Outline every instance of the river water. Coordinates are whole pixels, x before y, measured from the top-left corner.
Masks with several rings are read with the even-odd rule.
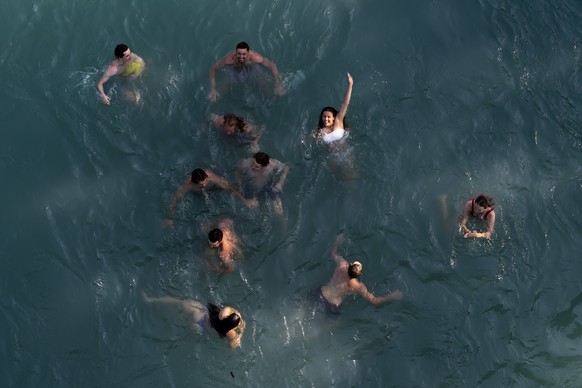
[[[581,78],[582,8],[581,1],[375,1],[369,0],[241,1],[2,0],[0,55],[0,162],[2,217],[0,240],[0,387],[380,386],[385,387],[579,387],[582,383],[582,260]],[[277,217],[267,205],[250,210],[225,192],[186,196],[177,206],[173,229],[161,226],[170,197],[194,167],[209,168],[233,182],[236,164],[249,153],[210,124],[210,113],[242,113],[261,129],[260,148],[291,168],[282,195],[284,218]],[[348,298],[337,318],[314,311],[310,293],[329,280],[335,267],[328,251],[338,232],[348,237],[339,250],[346,258],[364,262],[363,282],[378,296],[397,289],[404,293],[403,300],[376,307],[358,297]],[[235,85],[213,104],[209,100],[208,68],[241,40],[277,64],[288,93],[274,97],[267,71],[262,82]],[[209,301],[238,308],[247,322],[241,348],[232,351],[216,335],[195,333],[191,321],[170,307],[146,303],[143,294]],[[346,181],[335,171],[333,156],[312,137],[323,105],[341,106],[348,71],[354,78],[353,97],[348,111],[350,168],[356,179]],[[232,218],[245,255],[231,274],[214,273],[205,264],[206,240],[203,223],[227,217]],[[123,83],[113,80],[106,85],[113,105],[102,105],[95,86],[119,43],[125,43],[148,64],[140,80],[131,86],[141,93],[138,105],[123,98]],[[463,239],[454,222],[467,198],[483,192],[495,198],[497,220],[491,241]],[[228,82],[228,71],[217,73],[219,87]]]

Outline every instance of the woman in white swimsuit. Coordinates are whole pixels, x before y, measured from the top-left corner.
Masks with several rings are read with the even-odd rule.
[[[347,72],[348,85],[344,100],[339,112],[334,107],[324,107],[321,112],[318,125],[318,135],[327,145],[345,138],[345,130],[347,126],[345,122],[345,116],[350,102],[352,90],[353,82],[351,75]]]

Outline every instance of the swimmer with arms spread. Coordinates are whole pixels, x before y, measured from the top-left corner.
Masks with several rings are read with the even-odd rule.
[[[240,313],[232,307],[227,306],[220,308],[213,304],[209,303],[206,306],[198,301],[190,299],[184,300],[168,296],[160,297],[149,297],[144,294],[144,299],[150,303],[159,303],[178,306],[188,319],[192,319],[196,325],[196,329],[199,333],[212,328],[220,337],[228,340],[230,348],[234,349],[241,346],[241,341],[246,325]]]
[[[104,104],[109,105],[111,101],[104,91],[104,84],[112,77],[116,75],[122,75],[129,78],[137,78],[143,71],[145,67],[145,63],[141,57],[134,53],[124,44],[118,44],[114,50],[114,54],[116,58],[109,66],[102,77],[97,84],[97,88]]]
[[[235,50],[228,53],[221,59],[211,66],[209,70],[209,75],[211,87],[211,91],[209,95],[209,100],[213,102],[218,98],[219,94],[218,90],[216,88],[216,71],[221,69],[225,66],[233,66],[234,69],[240,70],[247,66],[255,64],[259,64],[271,70],[275,83],[275,94],[280,96],[285,94],[285,90],[282,84],[278,70],[275,64],[255,51],[250,51],[249,45],[245,42],[239,42],[236,47]]]
[[[330,144],[345,138],[345,131],[347,126],[344,120],[351,98],[353,84],[353,80],[350,74],[347,72],[348,85],[342,106],[338,112],[335,108],[329,106],[322,109],[319,119],[317,137],[322,139],[325,144]]]
[[[247,207],[254,207],[258,206],[258,202],[253,199],[246,199],[225,179],[217,175],[209,169],[198,169],[200,168],[194,170],[172,196],[166,214],[166,218],[164,222],[165,226],[172,226],[173,211],[176,203],[180,199],[188,192],[192,191],[193,192],[200,193],[209,189],[219,188],[230,192],[242,201]]]
[[[469,199],[465,204],[463,214],[460,222],[460,226],[464,233],[464,238],[485,238],[489,239],[493,233],[496,215],[495,214],[493,199],[486,195],[482,194],[474,198]],[[488,226],[486,232],[479,232],[470,230],[466,225],[469,217],[471,217],[486,221]]]
[[[337,251],[338,246],[344,241],[344,237],[341,233],[336,239],[331,251],[331,254],[337,266],[331,280],[325,285],[320,288],[318,298],[323,305],[326,312],[335,314],[339,313],[341,305],[345,297],[356,292],[371,303],[377,305],[402,298],[402,293],[398,290],[384,296],[376,296],[368,291],[366,286],[359,279],[362,273],[362,264],[356,260],[352,263],[348,263]]]

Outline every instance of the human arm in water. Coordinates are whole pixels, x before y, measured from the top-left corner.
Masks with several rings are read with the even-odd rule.
[[[275,85],[274,94],[281,96],[285,94],[285,89],[281,81],[280,75],[276,64],[271,61],[257,52],[253,52],[252,59],[253,63],[258,63],[270,70],[274,79]]]
[[[376,296],[368,291],[366,286],[360,281],[356,290],[360,295],[371,303],[375,305],[381,304],[395,300],[398,300],[402,298],[402,293],[399,291],[395,291],[387,295],[383,296]]]
[[[248,199],[243,196],[236,188],[223,178],[213,173],[209,173],[207,172],[213,183],[220,187],[222,189],[230,192],[238,198],[248,207],[253,208],[258,206],[258,202],[255,198]]]
[[[227,60],[233,56],[233,52],[229,52],[229,53],[212,65],[209,70],[209,75],[211,90],[208,97],[211,102],[215,102],[219,95],[219,94],[216,88],[216,71],[220,70],[227,64]]]
[[[488,225],[487,230],[484,232],[470,231],[465,225],[465,229],[468,231],[464,234],[464,238],[485,238],[489,239],[493,233],[495,221],[495,211],[493,210],[488,214],[486,218]]]
[[[166,217],[164,221],[164,226],[169,227],[173,226],[173,218],[174,208],[178,200],[179,200],[188,192],[194,190],[194,186],[191,180],[190,175],[182,184],[175,192],[172,196],[166,211]]]
[[[107,96],[104,91],[104,84],[112,77],[117,74],[118,68],[118,66],[114,63],[112,63],[105,72],[97,84],[97,88],[98,90],[103,103],[107,105],[110,105],[111,99],[110,101],[110,97]]]

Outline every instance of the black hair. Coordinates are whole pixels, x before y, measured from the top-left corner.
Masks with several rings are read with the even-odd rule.
[[[130,48],[127,45],[123,44],[119,44],[115,47],[114,54],[116,58],[122,58],[124,53]]]
[[[198,168],[194,170],[193,170],[191,174],[191,182],[195,184],[197,184],[205,180],[208,176],[206,172],[202,169]]]
[[[221,242],[223,238],[223,234],[221,230],[217,228],[213,229],[208,233],[208,238],[211,243],[214,243]]]
[[[236,49],[245,49],[249,51],[250,51],[250,47],[249,46],[246,42],[242,41],[243,42],[239,42],[236,46]]]
[[[223,117],[224,119],[224,123],[225,125],[231,121],[235,121],[236,123],[236,128],[242,133],[246,132],[245,131],[246,123],[243,117],[235,115],[236,114],[230,113],[225,113]]]
[[[264,167],[268,165],[270,160],[270,156],[267,154],[263,152],[257,152],[254,156],[255,161]]]
[[[209,303],[207,305],[210,324],[217,332],[221,337],[226,337],[227,332],[235,328],[240,324],[241,318],[238,314],[233,312],[228,316],[223,319],[219,319],[220,308],[213,304]]]
[[[350,278],[358,278],[360,277],[362,272],[361,269],[361,264],[359,265],[355,263],[353,263],[349,265],[348,270],[348,274]]]
[[[323,113],[327,111],[331,113],[335,119],[338,113],[339,113],[335,108],[330,106],[325,106],[322,110],[319,116],[318,121],[318,129],[324,128],[325,126],[323,122],[322,117]],[[345,118],[345,116],[343,121],[344,129],[347,129],[349,126]]]
[[[475,203],[484,208],[493,207],[494,205],[493,198],[489,196],[482,194],[481,194],[475,198]]]

